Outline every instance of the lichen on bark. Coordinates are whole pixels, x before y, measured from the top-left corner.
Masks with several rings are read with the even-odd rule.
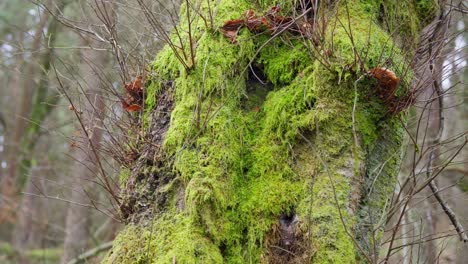
[[[202,18],[195,18],[192,23],[196,62],[187,71],[167,46],[159,53],[152,67],[154,79],[147,93],[145,124],[151,129],[158,99],[171,83],[174,106],[164,141],[156,154],[145,156],[151,169],[139,168],[121,178],[131,182],[135,194],[141,189],[153,199],[148,201],[152,211],[127,209],[134,214],[144,214],[146,217],[134,217],[116,240],[104,263],[277,263],[286,260],[290,263],[355,263],[360,259],[359,245],[351,236],[366,240],[367,233],[357,234],[355,226],[364,221],[359,209],[370,207],[374,217],[382,214],[382,209],[392,190],[388,187],[394,183],[399,156],[391,156],[392,160],[384,164],[385,175],[378,177],[367,172],[389,158],[377,155],[393,153],[401,145],[401,126],[372,92],[375,84],[369,77],[362,76],[367,70],[386,62],[399,75],[406,70],[405,59],[392,38],[376,21],[378,9],[364,1],[342,1],[327,8],[327,32],[317,50],[321,56],[327,56],[327,64],[311,55],[308,40],[284,36],[271,40],[269,36],[252,34],[245,29],[241,30],[235,45],[214,29],[207,28]],[[246,0],[220,0],[213,23],[218,28],[227,20],[242,17],[249,8],[261,13],[266,11],[274,1],[260,1],[260,7]],[[283,245],[280,217],[294,219],[298,219],[294,229],[293,245]],[[187,32],[187,18],[181,15],[178,32]],[[368,180],[375,182],[372,199],[362,193],[369,189]],[[164,177],[149,188],[144,178]],[[201,1],[198,12],[208,13],[207,1]],[[284,13],[292,13],[291,1],[284,1]],[[269,85],[264,85],[257,79],[264,79]],[[408,89],[403,81],[400,90]],[[180,14],[186,14],[184,4]],[[187,35],[183,35],[187,47]]]

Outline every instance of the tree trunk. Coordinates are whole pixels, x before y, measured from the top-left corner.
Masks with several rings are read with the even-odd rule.
[[[35,196],[29,195],[23,195],[19,206],[18,207],[18,218],[12,233],[12,243],[15,250],[18,254],[16,261],[19,263],[29,263],[23,254],[28,250],[42,248],[42,243],[46,240],[47,216],[44,214],[45,208],[43,204],[43,200]],[[36,166],[31,169],[30,181],[28,181],[25,187],[24,192],[28,194],[36,194],[44,189],[44,178],[50,171],[51,168],[41,162],[41,166]]]
[[[49,76],[48,76],[54,53],[53,47],[57,38],[58,31],[60,23],[54,19],[49,19],[49,13],[45,12],[40,23],[37,26],[31,53],[33,59],[39,61],[38,66],[35,61],[30,61],[26,68],[23,89],[15,119],[16,123],[12,135],[12,146],[9,150],[9,154],[7,163],[9,171],[2,179],[0,183],[0,190],[5,201],[2,206],[8,206],[8,201],[26,187],[30,175],[29,171],[34,155],[34,150],[40,135],[40,128],[42,123],[57,104],[59,97],[57,92],[50,92],[49,81]],[[47,28],[48,44],[50,46],[44,54],[40,52],[41,45],[44,44],[42,36]],[[65,7],[65,3],[59,3],[59,10],[62,11]],[[8,214],[11,208],[4,208],[5,214]],[[36,84],[35,78],[39,77],[40,81]]]
[[[404,93],[410,80],[406,75],[406,52],[401,51],[382,25],[393,33],[393,26],[404,33],[398,36],[411,49],[417,31],[422,24],[422,9],[412,1],[402,1],[408,9],[402,10],[398,0],[367,4],[362,1],[343,1],[304,5],[305,9],[312,6],[308,15],[297,14],[297,26],[313,28],[301,37],[282,29],[271,35],[250,33],[247,28],[240,29],[234,44],[209,24],[212,16],[214,27],[220,27],[228,20],[242,18],[250,8],[258,15],[264,15],[276,1],[221,0],[215,8],[208,0],[181,6],[179,30],[183,44],[173,37],[174,45],[167,45],[157,56],[153,69],[154,79],[147,87],[146,112],[141,116],[148,129],[144,142],[131,142],[142,146],[139,155],[129,169],[122,172],[123,192],[122,216],[128,224],[116,239],[105,263],[304,263],[338,263],[377,262],[383,225],[380,221],[395,184],[400,158],[400,149],[403,130],[397,114],[391,114],[391,107],[399,98],[388,101],[380,99],[383,95],[381,84],[366,74],[372,68],[385,66],[395,72],[401,79],[399,91]],[[281,1],[281,15],[289,15],[302,8],[293,6],[292,1]],[[275,11],[270,9],[267,21]]]
[[[32,61],[28,65],[25,76],[24,97],[22,105],[26,105],[28,118],[22,117],[18,117],[18,121],[16,135],[20,143],[15,153],[14,163],[11,163],[10,174],[10,185],[6,184],[1,186],[6,192],[10,191],[10,195],[17,194],[20,190],[24,193],[33,194],[44,191],[42,184],[43,179],[48,172],[39,166],[30,172],[32,161],[36,157],[37,159],[35,148],[41,134],[40,128],[46,118],[52,111],[57,104],[59,97],[57,92],[50,92],[49,81],[49,72],[54,56],[54,51],[53,46],[55,46],[60,23],[54,19],[49,19],[50,14],[45,11],[41,23],[38,24],[32,51],[33,58],[37,60],[39,65]],[[41,243],[44,237],[39,234],[45,233],[40,230],[44,227],[45,218],[41,209],[42,204],[39,198],[27,195],[23,195],[20,200],[21,201],[16,212],[16,224],[12,230],[11,238],[13,246],[20,255],[27,249],[34,249],[41,248]],[[42,43],[42,36],[45,30],[47,31],[47,38],[49,47],[45,53],[39,53]],[[59,3],[59,10],[62,11],[65,7],[65,3]],[[26,262],[25,258],[17,261]],[[38,84],[34,79],[39,77]],[[43,149],[37,153],[44,153]],[[39,161],[43,157],[38,157]]]
[[[464,38],[462,30],[457,24],[463,21],[463,15],[452,11],[448,5],[444,7],[447,18],[440,16],[429,26],[424,30],[433,34],[426,44],[435,53],[440,51],[440,55],[435,57],[433,68],[429,61],[430,56],[419,58],[420,70],[416,73],[419,81],[423,80],[428,88],[418,99],[417,118],[421,120],[421,129],[428,130],[423,133],[425,140],[420,136],[418,140],[422,167],[426,167],[430,158],[430,151],[425,152],[424,149],[435,147],[434,167],[442,167],[448,157],[452,156],[466,139],[458,136],[466,133],[467,123],[463,121],[464,106],[459,101],[464,91],[464,87],[462,87],[463,71],[459,64],[454,62],[461,52],[456,43]],[[434,196],[429,187],[418,198],[414,199],[414,203],[424,205],[414,206],[409,216],[416,220],[418,215],[427,216],[420,219],[417,227],[425,238],[435,238],[443,233],[450,233],[454,237],[447,238],[443,243],[435,239],[419,246],[412,247],[426,253],[422,259],[429,263],[435,263],[439,261],[446,263],[462,263],[467,261],[463,255],[468,245],[460,245],[458,234],[453,229],[453,225],[445,212]],[[439,195],[443,198],[454,212],[463,227],[467,225],[465,206],[460,202],[466,200],[466,195],[458,187],[456,182],[463,178],[464,166],[466,167],[466,148],[464,147],[450,165],[450,169],[444,170],[438,178],[434,181],[440,191]],[[438,89],[442,91],[442,110],[440,110]],[[455,41],[440,41],[451,38],[445,36],[457,36]],[[462,2],[454,1],[453,6],[458,6]],[[432,143],[439,137],[440,144]],[[442,132],[439,136],[439,126],[442,126]],[[439,29],[433,31],[434,27]],[[425,214],[420,214],[424,210]]]
[[[13,89],[21,91],[16,108],[15,115],[15,121],[14,130],[11,134],[11,138],[7,139],[11,147],[9,148],[7,160],[8,172],[4,174],[0,182],[0,191],[3,200],[1,204],[3,212],[0,219],[4,218],[11,221],[14,219],[14,210],[16,206],[14,199],[18,192],[16,181],[17,181],[20,164],[19,159],[20,161],[22,156],[21,141],[28,123],[28,119],[31,109],[32,94],[34,93],[35,83],[35,79],[37,72],[36,64],[32,61],[28,64],[23,62],[24,57],[20,57],[21,61],[25,69],[22,77],[21,74],[23,70],[21,66],[16,71],[19,76],[15,76],[13,82]],[[41,47],[43,32],[47,24],[48,16],[46,12],[43,18],[35,29],[34,37],[31,46],[31,53],[33,58],[37,58],[39,52]]]

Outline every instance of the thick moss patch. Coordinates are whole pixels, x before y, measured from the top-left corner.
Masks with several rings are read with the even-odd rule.
[[[360,184],[366,175],[359,169],[366,164],[366,148],[388,154],[399,147],[399,141],[390,146],[380,144],[381,134],[400,129],[400,123],[386,115],[386,109],[372,91],[376,84],[363,74],[369,69],[383,64],[391,66],[398,75],[405,67],[404,60],[389,34],[375,23],[375,6],[358,0],[353,6],[330,8],[329,27],[322,44],[328,51],[326,63],[314,59],[301,38],[279,38],[263,45],[269,39],[264,36],[254,36],[245,29],[241,30],[236,44],[232,44],[221,34],[210,28],[199,17],[193,18],[194,38],[196,49],[194,62],[188,71],[168,47],[164,48],[155,60],[153,70],[156,79],[149,88],[147,102],[150,109],[154,108],[161,89],[158,81],[163,80],[173,82],[175,104],[169,128],[162,148],[171,162],[175,177],[164,191],[171,193],[169,205],[164,212],[153,215],[151,221],[129,226],[119,235],[106,261],[110,263],[171,263],[175,260],[179,263],[248,263],[271,262],[271,229],[278,225],[278,217],[283,214],[296,214],[299,220],[297,231],[306,247],[296,261],[307,259],[316,263],[354,263],[358,254],[351,238],[355,226],[359,221],[351,196],[359,195]],[[267,10],[272,1],[259,1],[258,8],[247,1],[231,1],[220,1],[214,21],[216,26],[221,26],[226,20],[240,17],[250,8]],[[374,201],[366,200],[365,206],[376,207],[375,215],[381,213],[380,209],[390,191],[387,187],[394,181],[396,159],[391,161],[385,176],[376,180]],[[261,78],[266,78],[271,85],[258,93],[252,92],[260,86],[250,72],[249,62],[261,65]],[[180,32],[187,31],[187,20],[181,15]],[[206,2],[201,2],[199,13],[208,12]],[[371,164],[383,161],[372,157]],[[290,3],[282,7],[291,12]],[[148,113],[146,122],[151,123]]]

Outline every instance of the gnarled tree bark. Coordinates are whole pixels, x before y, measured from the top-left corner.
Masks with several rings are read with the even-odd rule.
[[[131,167],[122,173],[123,193],[122,215],[128,223],[115,242],[104,263],[132,263],[139,262],[168,263],[338,263],[377,262],[387,204],[396,182],[403,131],[402,124],[392,111],[401,97],[391,95],[394,101],[382,100],[381,85],[368,74],[370,69],[384,66],[394,71],[400,79],[399,93],[409,90],[406,59],[411,54],[397,48],[403,44],[410,51],[415,45],[416,33],[424,23],[424,17],[435,8],[433,1],[338,1],[303,1],[302,5],[281,0],[282,15],[293,17],[288,24],[281,24],[280,29],[254,34],[246,28],[239,31],[234,44],[217,30],[228,20],[242,18],[250,8],[267,20],[272,18],[274,1],[221,0],[215,7],[212,1],[188,1],[181,6],[180,21],[171,41],[158,55],[152,69],[154,78],[147,86],[146,112],[141,117],[147,128],[147,136],[141,144],[141,151]],[[288,33],[287,27],[295,24],[306,28],[301,36]],[[395,37],[390,36],[394,29],[403,32]],[[400,2],[408,9],[402,11]]]

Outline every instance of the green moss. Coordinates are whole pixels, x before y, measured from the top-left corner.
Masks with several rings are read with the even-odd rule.
[[[0,256],[5,256],[9,258],[13,256],[14,254],[15,253],[13,248],[10,243],[2,242],[0,242]]]
[[[174,259],[179,263],[222,263],[222,258],[218,248],[213,245],[203,234],[203,230],[199,227],[195,225],[187,218],[182,215],[162,216],[144,228],[132,225],[127,226],[120,234],[118,238],[114,241],[114,246],[103,263],[173,263]],[[126,245],[132,245],[128,248]]]
[[[311,61],[311,59],[303,44],[299,41],[295,41],[292,43],[285,43],[280,39],[275,39],[268,45],[261,50],[259,62],[263,64],[264,68],[264,73],[273,84],[276,85],[282,84],[282,85],[291,83],[298,73],[302,71]]]
[[[60,248],[53,248],[51,249],[40,249],[30,250],[25,253],[25,255],[29,260],[32,263],[58,263],[64,251]]]
[[[467,177],[463,177],[458,183],[457,181],[457,184],[463,192],[468,193],[468,179]]]
[[[394,190],[394,185],[388,182],[395,182],[400,168],[401,146],[403,140],[404,130],[399,120],[395,118],[387,121],[380,125],[379,133],[379,137],[375,144],[369,149],[366,165],[366,174],[363,189],[363,196],[361,199],[361,209],[358,220],[359,231],[357,235],[361,242],[361,247],[371,251],[376,241],[372,237],[375,233],[378,237],[383,234],[383,226],[378,226],[381,229],[376,229],[378,223],[374,219],[380,219],[386,212],[391,194]],[[381,157],[386,157],[383,161]]]
[[[350,229],[355,223],[352,216],[348,212],[347,197],[350,191],[349,180],[342,171],[353,171],[352,164],[349,164],[349,160],[354,160],[351,156],[342,157],[338,160],[334,160],[332,163],[327,160],[320,160],[319,156],[323,154],[322,146],[310,146],[304,145],[298,147],[296,150],[298,157],[297,168],[303,176],[307,176],[307,187],[304,188],[304,197],[297,208],[297,213],[303,220],[300,227],[307,234],[311,236],[312,246],[315,253],[312,259],[312,263],[355,263],[355,248],[349,236],[346,232],[340,219],[340,211],[348,229]]]
[[[119,177],[119,185],[121,186],[125,186],[125,185],[131,174],[131,171],[128,169],[124,168],[120,170]]]
[[[268,10],[272,7],[276,6],[280,6],[284,13],[289,14],[290,14],[292,10],[294,10],[296,2],[295,1],[285,0],[256,0],[255,3],[259,5],[260,8],[264,10]]]
[[[416,10],[418,14],[419,19],[424,23],[428,23],[430,20],[434,18],[437,12],[438,8],[438,1],[436,0],[417,0],[416,3]]]
[[[27,258],[31,263],[58,263],[64,251],[60,248],[44,248],[42,249],[32,249],[21,252],[23,257]],[[9,259],[14,259],[17,253],[9,243],[1,242],[0,245],[0,256],[5,257]]]
[[[151,225],[128,226],[115,241],[113,250],[106,259],[107,263],[171,263],[175,257],[178,263],[258,263],[266,259],[268,235],[281,214],[295,212],[299,217],[301,230],[311,246],[306,249],[315,263],[356,263],[356,249],[343,224],[350,230],[359,222],[358,215],[352,212],[349,197],[353,191],[353,184],[362,180],[359,169],[370,156],[363,149],[371,149],[375,159],[371,163],[383,160],[374,153],[389,153],[399,147],[400,140],[393,145],[380,145],[382,134],[399,129],[401,124],[385,116],[386,109],[372,92],[375,86],[370,79],[361,75],[369,69],[386,64],[399,75],[406,66],[400,50],[396,48],[390,35],[374,23],[373,5],[357,1],[347,10],[341,6],[336,16],[330,17],[328,30],[323,45],[333,53],[325,64],[311,58],[301,42],[274,40],[263,46],[267,38],[250,34],[246,29],[242,29],[236,44],[232,44],[222,35],[207,28],[202,19],[194,19],[196,47],[195,61],[190,70],[186,70],[167,47],[157,56],[153,68],[155,80],[173,80],[175,105],[163,147],[166,155],[171,158],[173,171],[179,181],[166,191],[176,190],[175,185],[185,190],[184,198],[173,193],[171,205],[163,215],[155,215]],[[382,213],[382,202],[389,195],[398,157],[388,162],[387,175],[376,180],[374,200],[365,205],[378,207],[374,214]],[[221,26],[225,20],[241,17],[245,11],[252,7],[248,1],[221,1],[215,19],[216,26]],[[260,85],[249,79],[249,61],[263,66],[265,76],[275,87],[263,90],[260,95],[253,92]],[[148,89],[147,106],[153,108],[161,87],[155,81]],[[272,1],[259,1],[259,8],[268,9]],[[181,32],[186,30],[186,18],[181,17]],[[358,99],[354,113],[356,122],[352,124],[355,95]],[[362,144],[354,146],[354,131]],[[206,3],[201,3],[200,12],[206,12]],[[185,205],[180,207],[177,199],[184,199]],[[260,46],[259,57],[253,58]],[[353,40],[348,36],[351,28]]]
[[[437,0],[384,0],[374,1],[360,0],[366,11],[371,14],[375,14],[375,18],[380,20],[382,26],[395,38],[399,41],[402,46],[411,44],[410,48],[415,48],[419,31],[434,17],[438,7]]]

